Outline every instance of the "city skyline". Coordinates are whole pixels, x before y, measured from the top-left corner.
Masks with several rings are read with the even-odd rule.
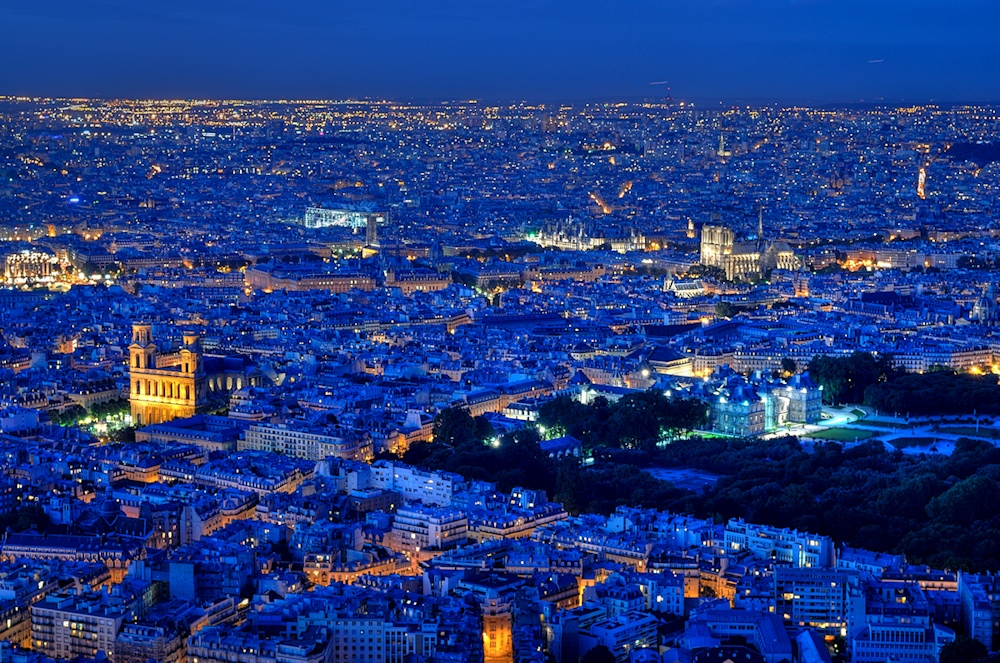
[[[672,97],[703,103],[771,103],[822,104],[932,102],[950,103],[998,101],[1000,48],[993,36],[1000,23],[1000,7],[991,2],[968,0],[944,6],[936,2],[837,3],[822,1],[623,3],[612,10],[600,3],[516,2],[497,7],[440,2],[429,9],[392,1],[343,8],[310,1],[276,7],[265,4],[216,2],[204,8],[185,1],[166,6],[110,1],[82,6],[58,0],[0,7],[0,20],[9,27],[0,54],[13,65],[0,75],[0,93],[46,97],[307,99],[374,98],[427,101],[448,99],[519,100],[534,102],[625,100]]]

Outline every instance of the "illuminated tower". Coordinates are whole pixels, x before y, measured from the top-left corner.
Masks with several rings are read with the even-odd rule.
[[[186,332],[183,337],[183,346],[179,352],[161,356],[153,340],[152,327],[149,323],[134,323],[132,331],[132,343],[129,347],[130,365],[130,405],[133,422],[138,427],[192,416],[207,404],[206,377],[203,367],[200,336]]]
[[[130,367],[134,369],[147,369],[155,366],[156,347],[152,340],[152,325],[144,323],[134,323],[132,326],[132,344],[129,348],[130,356]]]
[[[717,156],[721,158],[727,158],[733,156],[733,153],[731,149],[727,149],[725,143],[724,134],[720,134],[718,150],[717,151]]]
[[[998,315],[997,297],[998,298],[996,283],[989,283],[984,289],[982,295],[976,300],[970,313],[970,320],[981,324],[992,325],[996,323]]]
[[[703,265],[723,268],[725,264],[726,256],[732,254],[734,245],[735,237],[732,230],[724,226],[706,225],[702,227],[701,237],[700,261]]]
[[[500,596],[494,589],[487,591],[482,607],[484,658],[484,663],[513,663],[512,620],[511,604]]]
[[[798,271],[793,277],[792,281],[795,297],[810,297],[810,276],[808,272],[804,271]]]

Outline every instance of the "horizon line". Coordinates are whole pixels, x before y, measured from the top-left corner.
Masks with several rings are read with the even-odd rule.
[[[692,107],[700,106],[759,107],[779,106],[797,108],[917,106],[940,107],[971,106],[1000,106],[1000,100],[941,100],[884,99],[880,98],[830,101],[771,98],[743,98],[693,97],[685,98],[644,96],[621,96],[537,99],[508,97],[504,98],[436,97],[389,97],[361,96],[298,98],[288,97],[248,96],[219,97],[197,96],[180,97],[176,96],[60,95],[45,95],[0,93],[0,103],[22,103],[55,101],[74,102],[104,102],[233,103],[322,104],[402,104],[425,105],[445,104],[454,105],[464,104],[548,106],[602,104],[646,104],[683,106],[690,103]]]

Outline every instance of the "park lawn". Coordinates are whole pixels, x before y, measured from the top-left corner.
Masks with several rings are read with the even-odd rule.
[[[699,430],[695,430],[683,437],[688,438],[719,439],[723,439],[732,437],[734,436],[709,431]]]
[[[816,439],[843,441],[865,440],[878,435],[875,432],[855,429],[839,428],[832,428],[812,433],[807,436]]]

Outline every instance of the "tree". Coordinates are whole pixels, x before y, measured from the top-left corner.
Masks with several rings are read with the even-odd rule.
[[[582,658],[582,663],[615,663],[616,659],[613,653],[604,645],[597,645],[588,651]]]
[[[436,415],[433,425],[433,438],[435,442],[441,442],[449,445],[456,446],[467,444],[471,442],[482,442],[493,429],[485,430],[490,425],[484,420],[478,422],[472,417],[467,408],[461,407],[450,407],[442,410]]]
[[[714,279],[721,282],[727,280],[725,270],[719,267],[700,264],[696,264],[687,270],[685,276],[695,278],[701,277]]]
[[[948,368],[920,374],[910,374],[898,375],[884,382],[880,382],[867,388],[864,395],[865,403],[883,411],[908,412],[915,415],[955,414],[967,414],[975,410],[982,414],[1000,414],[1000,387],[997,376],[992,374],[981,375],[957,374]]]
[[[667,398],[661,390],[651,389],[644,392],[630,393],[611,405],[602,397],[595,398],[588,406],[565,395],[552,399],[540,405],[538,423],[556,435],[568,434],[581,440],[587,450],[599,447],[654,450],[664,434],[671,436],[703,426],[708,418],[708,407],[700,400],[688,398]]]
[[[942,649],[938,663],[986,663],[988,660],[988,651],[985,645],[978,641],[967,636],[958,636],[956,640],[945,645]]]
[[[717,317],[724,318],[731,318],[739,313],[739,309],[730,302],[720,301],[715,304],[715,313]]]
[[[941,522],[948,522],[967,526],[978,520],[987,519],[996,511],[994,506],[1000,498],[997,482],[978,474],[956,484],[930,501],[927,506],[927,512],[929,516]]]
[[[797,364],[794,359],[788,357],[784,357],[780,363],[780,369],[782,373],[786,376],[791,376],[797,372]]]
[[[136,432],[135,427],[130,426],[122,428],[115,429],[108,435],[111,442],[118,443],[132,443],[136,441],[135,431]]]
[[[80,405],[75,404],[60,412],[53,413],[49,416],[53,423],[64,427],[76,425],[78,421],[85,417],[87,414],[86,410]]]
[[[41,533],[46,533],[51,526],[51,521],[48,515],[40,505],[36,504],[28,504],[18,509],[15,520],[10,527],[14,532],[21,532],[33,529]]]
[[[814,380],[824,388],[824,401],[831,404],[850,403],[862,403],[865,399],[865,393],[868,387],[893,378],[900,374],[899,370],[893,367],[891,356],[881,356],[877,358],[873,354],[862,352],[855,352],[848,356],[840,357],[817,355],[809,364],[809,371]]]

